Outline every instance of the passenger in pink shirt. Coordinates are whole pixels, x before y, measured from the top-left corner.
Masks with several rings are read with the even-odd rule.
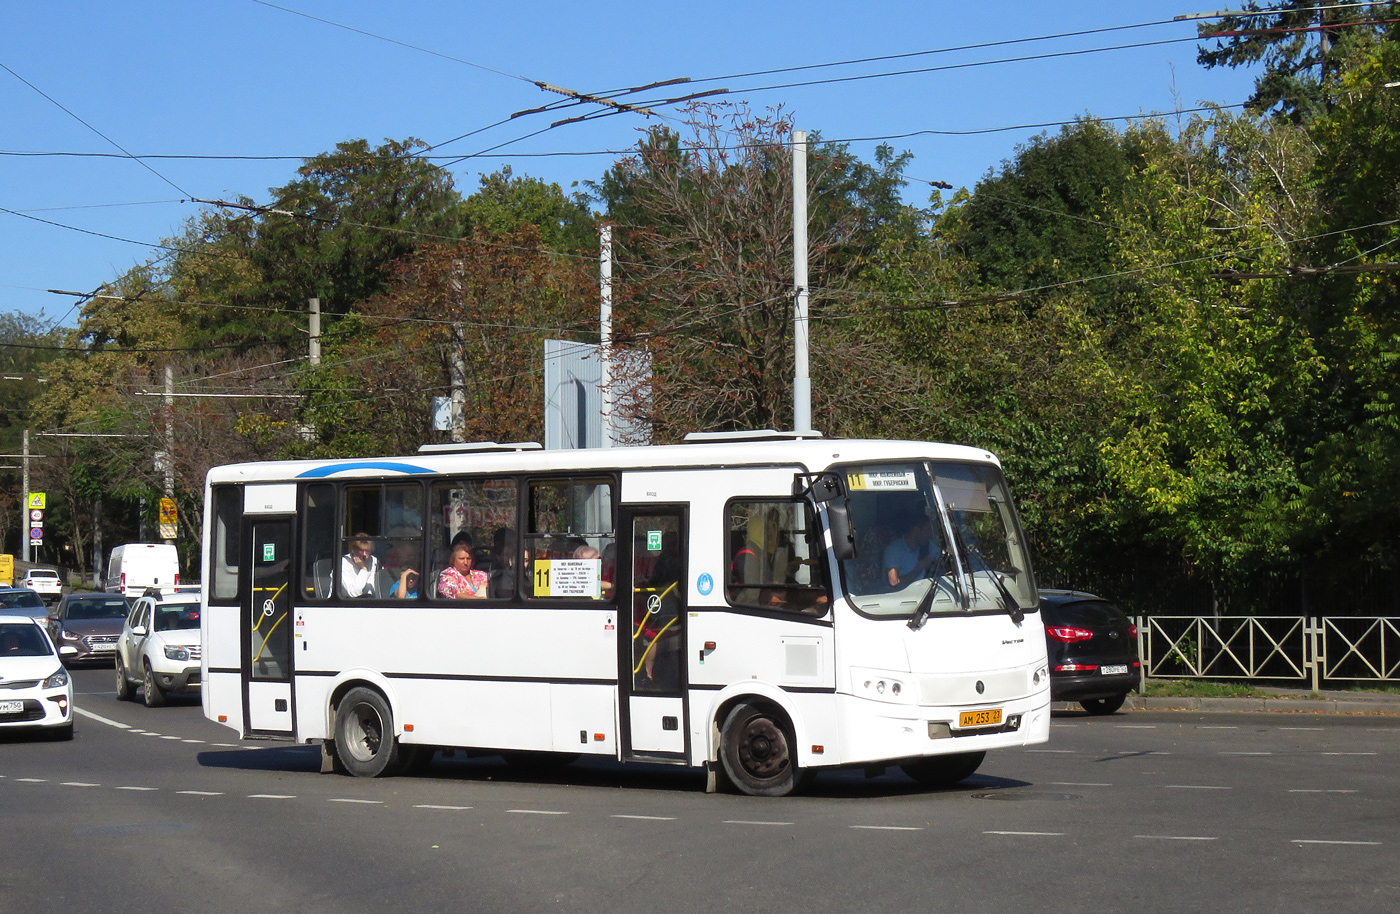
[[[488,577],[486,572],[473,568],[473,556],[470,542],[460,542],[453,546],[451,564],[440,573],[437,590],[439,596],[450,599],[467,599],[486,598]]]

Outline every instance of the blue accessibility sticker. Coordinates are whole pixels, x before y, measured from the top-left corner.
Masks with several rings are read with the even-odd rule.
[[[697,579],[697,589],[702,596],[708,596],[714,588],[714,580],[709,573],[701,573]]]

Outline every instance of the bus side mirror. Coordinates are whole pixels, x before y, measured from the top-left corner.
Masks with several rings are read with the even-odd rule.
[[[854,534],[850,520],[848,503],[843,499],[836,499],[826,503],[828,525],[830,532],[834,557],[840,562],[856,558],[857,554]]]

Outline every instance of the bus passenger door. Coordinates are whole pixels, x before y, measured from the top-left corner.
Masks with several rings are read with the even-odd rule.
[[[242,673],[244,685],[245,733],[254,736],[292,737],[294,730],[294,715],[292,709],[292,623],[290,615],[292,521],[288,519],[259,519],[251,524],[251,561],[244,563],[251,571],[251,581],[245,592]]]
[[[685,641],[687,581],[685,559],[687,553],[686,512],[683,507],[622,508],[619,528],[627,533],[620,541],[619,582],[622,588],[619,606],[620,714],[623,758],[678,759],[686,758],[685,679]]]

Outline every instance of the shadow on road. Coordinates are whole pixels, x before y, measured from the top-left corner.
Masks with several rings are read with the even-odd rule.
[[[567,786],[692,793],[705,790],[705,772],[697,768],[640,763],[624,764],[612,759],[581,759],[573,763],[548,767],[509,764],[497,755],[471,755],[459,749],[450,755],[439,752],[429,763],[417,765],[411,773],[398,776],[402,779],[421,781],[483,782]],[[862,769],[819,772],[801,793],[827,799],[851,799],[898,798],[917,795],[999,790],[1032,786],[1026,781],[977,774],[952,787],[934,790],[921,786],[892,766],[884,773],[870,778]],[[200,766],[240,770],[319,774],[321,759],[319,746],[274,746],[198,753]]]

